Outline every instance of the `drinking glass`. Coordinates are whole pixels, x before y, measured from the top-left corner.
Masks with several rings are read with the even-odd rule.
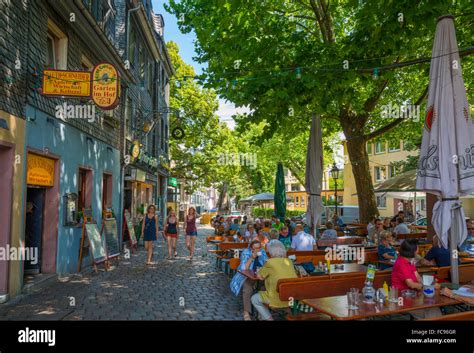
[[[351,310],[357,310],[358,308],[358,295],[354,292],[347,292],[348,309]]]
[[[391,288],[390,286],[389,297],[389,302],[395,303],[393,302],[398,302],[398,289],[392,286]]]

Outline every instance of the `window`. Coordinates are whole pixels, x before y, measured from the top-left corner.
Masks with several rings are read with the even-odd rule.
[[[162,118],[161,121],[161,148],[164,152],[165,148],[165,139],[166,141],[165,134],[165,125],[164,118]]]
[[[303,196],[301,196],[301,206],[304,207],[305,205],[305,197]]]
[[[397,171],[397,167],[394,165],[389,165],[388,168],[388,177],[391,178],[397,175],[398,174]]]
[[[380,141],[375,143],[375,153],[378,154],[385,153],[386,149],[386,145],[385,141]]]
[[[396,141],[397,140],[393,141],[390,141],[389,144],[389,152],[393,152],[400,151],[400,141]]]
[[[367,147],[367,153],[368,155],[372,155],[373,151],[372,148],[372,144],[371,142],[367,142],[366,149]]]
[[[380,181],[384,180],[384,168],[382,167],[375,167],[374,170],[375,177],[375,181]]]
[[[46,36],[47,44],[46,56],[45,61],[45,68],[56,69],[64,70],[67,69],[67,43],[68,41],[65,35],[54,22],[48,19],[48,27]]]
[[[106,173],[103,174],[102,191],[102,210],[103,212],[107,209],[112,207],[112,174]]]
[[[299,206],[299,198],[297,195],[295,198],[295,205],[298,206]]]
[[[92,63],[86,56],[82,55],[81,60],[81,66],[82,70],[87,71],[92,71],[92,70],[94,66]]]
[[[78,179],[78,209],[81,213],[83,208],[90,208],[92,199],[92,170],[81,168],[79,168]]]
[[[140,45],[139,50],[139,78],[142,84],[144,84],[145,76],[146,61],[146,56],[145,49],[143,45]]]
[[[148,90],[151,95],[153,94],[153,82],[154,84],[153,77],[153,63],[150,59],[148,62],[147,78],[148,82]]]
[[[300,185],[298,184],[291,184],[291,191],[300,191]]]
[[[128,50],[128,59],[131,66],[133,66],[135,65],[136,45],[136,34],[132,26],[130,29],[129,37]]]
[[[132,136],[131,122],[132,116],[131,111],[132,113],[132,102],[130,97],[127,97],[125,107],[124,118],[125,116],[125,124],[124,128],[125,132],[125,136],[127,140],[132,141],[133,137]]]
[[[166,125],[165,128],[165,136],[164,134],[165,140],[165,152],[167,155],[168,151],[168,125]]]
[[[387,207],[386,204],[386,196],[378,196],[377,195],[376,200],[377,207],[381,208],[385,208]]]

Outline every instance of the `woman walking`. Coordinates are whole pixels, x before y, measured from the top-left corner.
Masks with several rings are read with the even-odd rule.
[[[152,259],[153,255],[153,241],[156,241],[158,238],[158,217],[156,214],[156,208],[153,204],[147,207],[147,212],[143,219],[142,230],[142,237],[145,243],[145,248],[147,251],[147,260],[146,265],[153,265]]]
[[[176,215],[175,211],[171,211],[167,219],[164,231],[167,239],[168,251],[169,257],[168,255],[168,260],[172,260],[177,256],[176,245],[177,241],[179,224]]]
[[[188,211],[188,215],[186,215],[186,246],[190,253],[189,260],[192,260],[193,258],[195,247],[195,241],[197,236],[196,219],[196,212],[195,208],[191,207]]]

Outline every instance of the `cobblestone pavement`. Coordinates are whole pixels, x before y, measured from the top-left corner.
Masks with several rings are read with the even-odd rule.
[[[166,260],[167,250],[163,240],[155,243],[154,266],[145,266],[145,251],[143,246],[127,260],[122,258],[118,266],[106,272],[100,270],[98,274],[89,272],[54,281],[38,291],[20,297],[0,306],[0,320],[242,320],[242,301],[240,295],[237,299],[229,290],[229,279],[223,272],[216,270],[214,258],[207,253],[205,237],[212,233],[211,227],[198,226],[198,238],[196,242],[195,258],[192,262],[187,260],[188,251],[185,246],[184,237],[180,235],[178,242],[178,257],[175,261]],[[70,305],[75,299],[75,306]]]

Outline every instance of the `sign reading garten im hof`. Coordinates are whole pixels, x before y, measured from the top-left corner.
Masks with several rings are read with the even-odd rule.
[[[119,102],[119,80],[117,71],[113,65],[106,63],[102,63],[97,65],[92,72],[92,98],[94,102],[99,108],[107,110],[115,108]]]
[[[83,71],[49,70],[43,70],[43,75],[42,94],[46,96],[83,97],[91,97],[95,104],[100,108],[104,110],[114,109],[118,105],[120,92],[119,77],[117,70],[112,64],[106,63],[101,63],[94,67],[93,72]]]

